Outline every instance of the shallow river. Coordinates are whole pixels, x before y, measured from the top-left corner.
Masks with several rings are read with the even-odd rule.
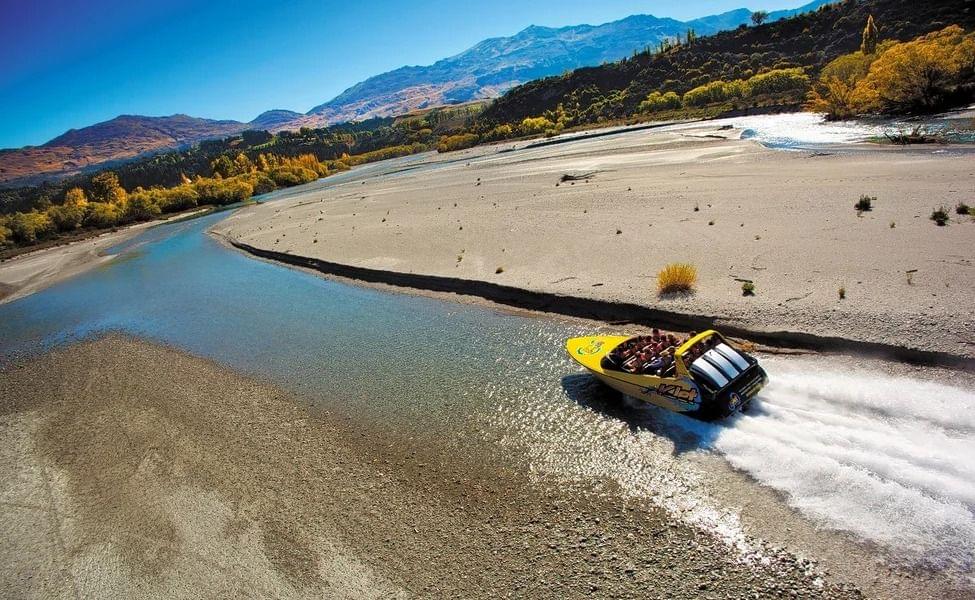
[[[894,562],[946,570],[970,579],[975,557],[975,393],[967,389],[848,368],[835,359],[765,357],[771,383],[748,414],[722,424],[706,424],[620,400],[577,370],[561,350],[564,337],[591,331],[592,325],[512,314],[474,306],[350,286],[249,258],[224,247],[204,232],[225,215],[216,215],[155,227],[112,250],[119,256],[105,266],[0,307],[0,365],[18,356],[105,331],[118,330],[170,344],[243,371],[265,377],[333,413],[393,427],[419,440],[436,438],[458,460],[475,460],[486,453],[547,480],[615,483],[626,493],[653,501],[726,537],[731,543],[749,552],[739,516],[710,493],[709,461],[721,461],[774,490],[812,522],[878,545]],[[415,158],[372,166],[313,184],[320,189],[363,176],[388,176],[415,163]],[[749,484],[732,492],[750,495]]]

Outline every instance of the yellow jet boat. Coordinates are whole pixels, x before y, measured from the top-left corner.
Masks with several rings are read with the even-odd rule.
[[[571,357],[608,386],[638,400],[706,420],[718,419],[746,409],[752,399],[768,381],[767,375],[755,358],[734,347],[718,331],[708,330],[692,337],[671,350],[669,360],[659,369],[635,367],[628,361],[621,361],[621,349],[639,346],[648,336],[630,336],[608,335],[571,338],[566,341],[566,349]]]

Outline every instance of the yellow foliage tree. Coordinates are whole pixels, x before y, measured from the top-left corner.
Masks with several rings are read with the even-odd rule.
[[[898,112],[903,113],[930,112],[944,108],[946,103],[959,86],[975,77],[975,34],[965,32],[961,27],[954,25],[906,43],[895,44],[887,49],[872,63],[866,76],[857,87],[861,108],[886,113]]]

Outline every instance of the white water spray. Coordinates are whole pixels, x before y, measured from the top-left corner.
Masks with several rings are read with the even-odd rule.
[[[897,561],[971,576],[975,565],[975,393],[954,387],[869,373],[839,373],[822,369],[801,358],[764,360],[771,380],[750,411],[722,424],[707,446],[725,456],[732,465],[787,496],[789,503],[824,526],[849,532],[886,548]],[[675,418],[671,424],[692,429],[706,427]]]

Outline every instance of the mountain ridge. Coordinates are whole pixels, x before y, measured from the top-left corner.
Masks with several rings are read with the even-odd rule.
[[[640,14],[597,25],[584,24],[555,27],[531,25],[511,36],[490,37],[461,52],[426,66],[405,66],[367,78],[305,113],[276,108],[262,113],[250,122],[198,118],[179,113],[167,116],[121,115],[110,120],[68,131],[39,146],[0,150],[0,183],[31,183],[45,178],[69,175],[110,162],[128,160],[150,153],[179,148],[200,141],[232,135],[248,129],[282,130],[303,127],[321,127],[341,122],[405,114],[423,108],[499,97],[506,91],[525,82],[587,66],[613,62],[666,39],[682,36],[691,28],[701,37],[749,22],[752,11],[742,8],[686,21]],[[798,8],[770,13],[770,21],[815,9],[834,0],[815,0]]]

